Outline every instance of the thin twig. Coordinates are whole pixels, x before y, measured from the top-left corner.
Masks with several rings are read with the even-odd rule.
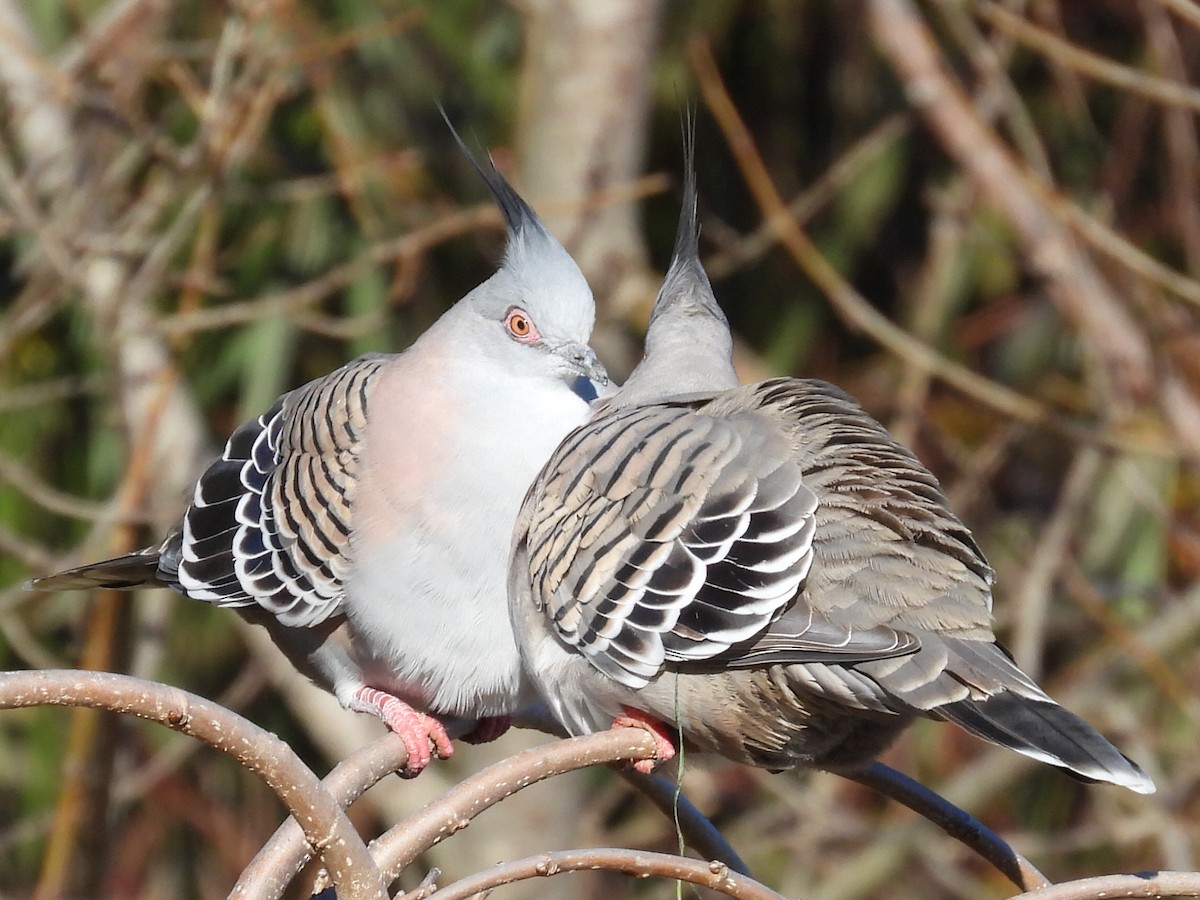
[[[973,100],[983,116],[990,122],[1000,119],[1012,136],[1015,145],[1024,160],[1043,178],[1049,179],[1053,171],[1047,151],[1032,115],[1009,73],[1013,42],[1002,35],[993,35],[990,40],[984,37],[971,15],[971,7],[955,0],[934,0],[949,31],[968,54],[982,81],[973,93]]]
[[[1052,58],[1057,62],[1111,86],[1140,95],[1163,104],[1200,112],[1200,91],[1185,83],[1159,78],[1120,64],[1085,50],[1026,20],[993,2],[976,2],[973,6],[976,14],[1010,36]]]
[[[1174,232],[1178,234],[1186,262],[1186,269],[1193,277],[1200,274],[1200,208],[1197,204],[1197,172],[1196,161],[1200,156],[1195,127],[1195,116],[1189,111],[1178,108],[1169,108],[1163,111],[1163,128],[1170,188],[1168,198]],[[1151,4],[1141,4],[1148,46],[1159,70],[1178,80],[1186,79],[1187,73],[1183,52],[1170,17],[1160,8]]]
[[[719,860],[741,875],[752,876],[749,867],[716,827],[679,791],[675,782],[661,775],[644,775],[631,768],[619,766],[616,770],[620,776],[643,794],[671,821],[677,821],[685,843],[707,859]]]
[[[1089,214],[1081,207],[1062,195],[1051,195],[1048,199],[1048,207],[1074,229],[1079,236],[1090,243],[1094,248],[1157,286],[1174,294],[1196,308],[1200,308],[1200,282],[1169,267],[1137,247],[1125,237]]]
[[[1069,556],[1071,540],[1076,536],[1080,521],[1102,472],[1104,456],[1096,447],[1084,446],[1079,448],[1064,478],[1054,512],[1040,529],[1036,545],[1024,567],[1024,574],[1012,602],[1015,619],[1011,649],[1018,664],[1029,677],[1035,680],[1040,680],[1047,633],[1046,627],[1054,583],[1063,562]]]
[[[563,773],[602,763],[655,758],[655,744],[651,736],[641,729],[617,729],[587,736],[557,741],[515,754],[471,776],[372,842],[380,868],[390,883],[416,858],[447,837],[468,826],[478,814],[529,785]]]
[[[886,319],[834,269],[798,225],[786,213],[786,206],[777,191],[747,129],[723,85],[709,46],[701,40],[691,42],[691,59],[707,106],[714,114],[764,215],[782,225],[781,242],[802,270],[823,291],[839,314],[852,326],[863,331],[882,346],[917,367],[922,368],[973,399],[1015,420],[1048,428],[1073,440],[1092,442],[1128,453],[1172,457],[1178,456],[1178,447],[1164,441],[1151,441],[1110,430],[1098,431],[1075,424],[1045,405],[1020,394],[949,359]]]
[[[1200,29],[1200,7],[1192,0],[1155,0],[1160,4],[1178,15],[1194,27]]]
[[[314,305],[352,283],[370,268],[392,262],[400,258],[420,253],[440,243],[481,228],[500,226],[501,220],[498,209],[489,204],[462,210],[441,218],[427,226],[394,239],[374,243],[355,259],[333,268],[319,277],[292,289],[238,303],[230,303],[211,308],[165,316],[154,324],[155,329],[167,335],[184,334],[232,326],[280,315],[293,314]]]
[[[0,478],[29,500],[46,510],[56,514],[79,520],[113,522],[112,501],[91,501],[56,489],[38,478],[27,466],[4,453],[0,453]],[[136,521],[143,523],[150,520],[141,515]]]
[[[990,203],[1010,222],[1032,269],[1045,281],[1048,293],[1066,318],[1078,328],[1110,382],[1106,403],[1128,406],[1149,395],[1155,385],[1153,357],[1143,331],[1065,228],[1048,211],[1035,179],[1019,166],[994,132],[978,116],[964,92],[948,72],[926,24],[910,0],[870,0],[867,19],[876,44],[895,71],[909,98],[949,155],[972,177]]]
[[[912,120],[908,114],[896,114],[887,118],[849,148],[816,179],[793,199],[786,207],[787,214],[796,224],[803,225],[836,196],[837,192],[850,183],[868,166],[897,141],[911,132]],[[784,228],[783,221],[770,216],[735,244],[713,254],[704,261],[705,270],[711,279],[721,279],[761,257],[779,242]]]
[[[1071,601],[1081,608],[1104,632],[1110,646],[1121,648],[1125,657],[1144,672],[1162,692],[1196,723],[1200,724],[1200,695],[1195,686],[1185,679],[1135,632],[1107,600],[1099,594],[1075,558],[1069,557],[1063,561],[1063,575],[1066,592]]]

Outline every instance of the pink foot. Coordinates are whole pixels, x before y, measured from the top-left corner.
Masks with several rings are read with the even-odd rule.
[[[654,737],[657,746],[655,758],[640,760],[634,763],[632,768],[643,774],[650,774],[656,766],[673,758],[677,752],[671,735],[663,724],[642,711],[623,706],[622,708],[625,714],[614,719],[613,728],[635,727],[645,730]]]
[[[487,743],[495,740],[501,736],[512,726],[512,716],[505,715],[503,716],[494,716],[481,718],[476,724],[475,728],[461,739],[468,743],[475,744]]]
[[[355,691],[349,707],[356,711],[372,714],[380,719],[402,739],[408,754],[408,760],[402,775],[406,777],[416,777],[431,761],[431,745],[438,758],[447,759],[453,754],[453,746],[443,724],[434,717],[419,712],[400,699],[383,691],[364,686]]]

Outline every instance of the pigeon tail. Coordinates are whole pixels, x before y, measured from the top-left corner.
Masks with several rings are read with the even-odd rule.
[[[143,586],[169,586],[161,578],[158,571],[160,552],[158,547],[151,547],[122,556],[74,568],[45,577],[31,580],[25,584],[25,590],[48,591],[79,590],[101,588],[127,590]]]
[[[963,700],[938,707],[935,713],[980,737],[1032,758],[1064,769],[1080,780],[1115,784],[1143,794],[1153,793],[1156,789],[1150,777],[1087,723],[1053,701],[1030,698],[1013,691],[1003,691],[981,700]]]

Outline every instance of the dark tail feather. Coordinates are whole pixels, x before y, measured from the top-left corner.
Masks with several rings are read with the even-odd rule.
[[[158,547],[151,547],[120,557],[78,567],[27,582],[25,586],[26,590],[49,591],[73,590],[103,588],[116,589],[130,589],[142,586],[166,586],[166,582],[159,577],[158,570],[160,551]]]
[[[1062,768],[1081,780],[1112,783],[1146,795],[1155,791],[1154,783],[1144,772],[1087,723],[1055,703],[1026,697],[1014,691],[1003,691],[981,701],[965,700],[940,706],[934,712],[982,738],[1043,762]]]

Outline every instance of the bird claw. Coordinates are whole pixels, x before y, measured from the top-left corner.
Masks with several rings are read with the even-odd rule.
[[[407,778],[415,777],[428,766],[434,754],[441,759],[448,759],[453,753],[453,744],[442,723],[434,717],[418,711],[402,700],[386,692],[364,686],[358,689],[353,696],[350,708],[373,715],[382,720],[389,729],[400,737],[406,749],[408,758],[401,775]]]
[[[641,774],[650,775],[657,766],[670,760],[677,754],[671,735],[664,724],[645,713],[629,707],[622,707],[624,714],[615,718],[612,727],[617,728],[635,727],[647,731],[654,739],[657,747],[654,758],[639,760],[633,763],[632,767]]]

